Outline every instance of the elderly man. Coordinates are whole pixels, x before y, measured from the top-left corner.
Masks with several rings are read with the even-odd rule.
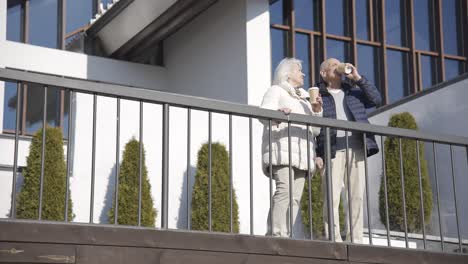
[[[349,203],[352,209],[351,222],[353,233],[353,242],[362,243],[363,232],[363,213],[364,175],[364,155],[371,156],[379,152],[374,135],[366,134],[367,148],[365,154],[363,148],[363,138],[362,133],[348,132],[348,157],[346,157],[346,146],[345,131],[330,128],[331,164],[333,196],[334,234],[335,241],[341,242],[339,215],[338,210],[342,191],[347,195],[348,187],[346,167],[346,159],[348,159],[350,178],[351,201]],[[366,109],[377,106],[381,103],[381,96],[375,85],[359,74],[357,68],[347,63],[348,69],[347,75],[337,59],[331,58],[324,61],[320,67],[320,74],[323,81],[318,84],[323,103],[323,117],[357,122],[368,123]],[[323,164],[325,149],[325,131],[323,128],[317,139],[317,165]],[[350,239],[349,216],[346,216],[347,229],[346,240]],[[324,209],[325,227],[328,236],[328,228],[327,209]],[[344,212],[349,213],[348,207]],[[345,82],[342,77],[347,77]]]

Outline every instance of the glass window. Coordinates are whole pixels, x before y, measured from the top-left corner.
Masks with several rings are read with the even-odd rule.
[[[423,89],[426,89],[431,87],[437,83],[437,73],[436,69],[437,61],[436,57],[421,55],[420,58],[421,67],[421,71],[422,77],[421,75]]]
[[[410,86],[409,83],[409,61],[408,54],[405,52],[396,51],[392,50],[387,50],[387,77],[388,87],[387,85],[389,101],[387,102],[392,103],[408,95],[409,95]]]
[[[68,90],[67,89],[64,93],[64,105],[63,124],[63,134],[64,138],[68,138],[69,121],[69,117],[70,99],[70,95]]]
[[[319,31],[320,29],[319,20],[320,22],[320,8],[318,0],[294,0],[295,27],[298,28],[306,29],[314,31]]]
[[[322,51],[322,38],[317,36],[314,36],[314,51],[313,49],[314,55],[314,70],[315,68],[314,76],[316,76],[315,83],[317,83],[321,81],[320,74],[320,66],[324,59],[324,55]]]
[[[286,14],[287,10],[286,6],[287,2],[286,0],[270,0],[270,6],[269,10],[270,14],[270,23],[273,24],[281,24],[285,25],[289,24],[287,19],[288,17]]]
[[[30,1],[29,26],[29,43],[45,47],[53,48],[57,48],[58,25],[58,21],[57,17],[58,7],[57,0],[37,1]]]
[[[296,43],[296,58],[300,59],[303,63],[302,64],[302,70],[305,75],[304,82],[304,86],[306,89],[311,86],[310,65],[310,53],[309,36],[304,34],[295,34],[296,38],[295,45]]]
[[[349,57],[350,51],[350,47],[349,43],[342,41],[327,39],[326,44],[327,42],[327,58],[335,58],[342,62],[348,62],[350,61]]]
[[[387,44],[401,46],[407,46],[408,44],[406,32],[408,31],[406,29],[407,25],[405,11],[405,0],[392,0],[390,1],[385,1],[385,6],[386,28],[386,38]]]
[[[42,128],[43,116],[44,92],[43,86],[34,84],[28,84],[27,92],[26,119],[26,134],[31,134],[35,133],[38,129]],[[60,91],[56,88],[49,87],[47,91],[47,123],[48,125],[56,127],[60,125]]]
[[[92,16],[92,6],[93,0],[87,0],[85,1],[81,0],[67,0],[66,5],[66,11],[67,9],[66,18],[66,32],[69,33],[83,26],[88,24]]]
[[[462,24],[461,17],[458,11],[463,9],[460,6],[462,1],[454,0],[442,0],[443,10],[443,22],[444,50],[446,53],[454,55],[462,55],[462,33]]]
[[[445,78],[446,80],[450,80],[462,74],[463,72],[462,62],[456,60],[446,59],[445,60]]]
[[[17,97],[17,83],[5,82],[4,96],[3,117],[3,130],[7,130],[14,131],[16,127],[16,119]]]
[[[287,38],[288,34],[287,31],[275,29],[271,29],[271,43],[272,65],[272,76],[279,62],[284,58],[288,56],[288,48],[287,50],[288,44]]]
[[[355,3],[356,25],[356,33],[358,38],[361,39],[366,40],[370,40],[370,36],[369,29],[370,25],[369,14],[369,9],[368,0],[356,0]]]
[[[435,50],[435,25],[434,0],[414,0],[414,15],[413,13],[415,29],[414,35],[415,34],[416,49],[423,50]]]
[[[350,29],[349,17],[348,13],[350,9],[348,5],[350,1],[346,0],[327,0],[325,5],[326,11],[326,31],[331,34],[343,36],[349,36],[350,32],[349,27]]]
[[[379,71],[378,54],[378,49],[374,47],[366,45],[358,45],[357,56],[358,54],[358,70],[360,74],[365,76],[369,80],[376,85],[376,86],[381,91],[380,83],[379,74],[378,76]]]
[[[22,34],[21,25],[22,25],[21,21],[21,17],[22,9],[20,4],[17,4],[10,7],[8,7],[7,14],[7,40],[20,42],[22,41],[21,32]]]

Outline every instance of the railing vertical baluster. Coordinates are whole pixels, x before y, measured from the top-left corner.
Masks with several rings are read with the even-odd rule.
[[[118,223],[118,219],[119,191],[119,187],[120,165],[120,98],[117,98],[116,121],[116,165],[115,184],[115,188],[114,207],[115,205],[114,212],[114,224],[117,225]]]
[[[370,209],[369,188],[368,169],[367,150],[367,146],[366,133],[363,133],[364,153],[363,152],[364,157],[365,179],[366,199],[367,215],[368,224],[369,244],[371,245],[373,244],[372,239],[371,224]]]
[[[444,241],[442,225],[442,221],[440,207],[439,187],[438,180],[438,174],[437,172],[438,168],[437,163],[436,144],[434,141],[432,145],[433,149],[433,156],[434,168],[434,172],[436,188],[436,195],[438,211],[439,227],[440,236],[441,240],[441,250],[444,251]]]
[[[38,215],[39,220],[42,220],[42,213],[43,191],[44,175],[45,159],[45,153],[46,135],[47,113],[47,93],[48,87],[44,85],[44,94],[43,115],[43,124],[42,131],[41,162],[40,184],[39,198],[39,202]]]
[[[399,139],[399,148],[400,168],[400,174],[402,193],[403,212],[404,220],[404,224],[405,240],[406,248],[410,247],[409,246],[408,237],[407,223],[406,206],[405,188],[404,173],[403,163],[402,144],[402,140],[400,136]]]
[[[250,234],[253,235],[254,233],[254,220],[253,201],[253,142],[252,129],[253,131],[252,124],[252,119],[253,118],[249,117],[249,158],[250,178]]]
[[[16,108],[15,133],[14,154],[13,171],[12,188],[11,205],[11,209],[10,218],[15,219],[16,217],[16,185],[17,181],[18,159],[18,151],[19,137],[20,123],[22,104],[21,106],[22,90],[21,88],[23,83],[19,82],[17,84],[17,97]]]
[[[68,125],[67,146],[67,153],[66,174],[66,182],[65,199],[64,220],[66,222],[68,222],[69,195],[69,191],[70,181],[69,183],[70,175],[70,171],[72,151],[71,150],[72,146],[71,139],[72,135],[73,105],[73,91],[69,89],[69,106]]]
[[[229,179],[229,188],[230,212],[230,231],[232,234],[233,230],[233,164],[232,153],[233,155],[232,146],[232,114],[229,114],[229,162],[230,166]]]
[[[212,111],[208,112],[208,143],[209,141],[208,150],[208,203],[209,207],[208,216],[208,225],[210,233],[212,230],[212,112],[210,112]]]
[[[291,124],[288,120],[288,154],[289,174],[289,235],[292,239],[293,235],[293,186],[294,182],[293,177],[292,158],[291,143]]]
[[[191,109],[187,107],[187,158],[186,179],[186,195],[187,195],[186,199],[187,207],[186,205],[187,213],[187,218],[186,216],[187,224],[187,229],[190,230],[191,228],[191,219],[190,198],[190,191],[189,187],[190,177],[190,169],[191,163],[190,159],[191,149]]]
[[[389,248],[391,245],[390,236],[389,217],[388,198],[387,181],[386,170],[386,166],[385,147],[384,136],[381,136],[382,165],[383,174],[384,190],[385,203],[386,217],[386,225],[387,237],[387,241]]]
[[[310,239],[313,240],[313,223],[312,219],[313,215],[312,208],[312,191],[311,193],[312,186],[311,177],[312,179],[311,171],[310,156],[311,158],[310,151],[310,126],[311,125],[307,124],[306,129],[307,150],[307,164],[308,172],[307,170],[308,186],[308,195],[309,209],[308,207],[309,213],[309,227],[310,225],[309,231]]]
[[[273,194],[273,180],[272,161],[272,131],[271,133],[272,125],[272,121],[270,118],[269,123],[269,133],[268,138],[269,142],[269,188],[270,196],[269,194],[270,208],[270,213],[269,211],[270,217],[270,223],[269,221],[270,229],[270,235],[273,235],[273,224],[274,220],[273,207],[273,198],[272,200]]]
[[[350,236],[351,242],[354,243],[353,228],[352,214],[351,193],[350,169],[349,166],[350,166],[349,161],[349,138],[348,131],[345,131],[346,154],[346,164],[345,162],[346,168],[346,174],[347,188],[348,198],[347,196],[348,202],[348,216]]]
[[[162,199],[161,201],[162,205],[161,222],[161,226],[164,230],[168,228],[168,197],[169,175],[168,177],[169,169],[169,104],[165,103],[163,106],[163,124],[162,153],[162,193],[161,191]]]
[[[460,231],[460,226],[458,209],[457,200],[456,188],[455,177],[455,173],[454,169],[455,165],[453,155],[454,150],[452,145],[450,145],[450,151],[451,167],[452,179],[454,196],[455,214],[456,221],[457,227],[457,231],[459,246],[460,253],[462,253],[462,239]]]
[[[325,127],[325,151],[326,161],[325,159],[326,165],[326,173],[327,195],[327,205],[328,215],[327,213],[328,221],[328,227],[329,239],[333,242],[335,242],[334,231],[334,221],[333,214],[334,216],[333,201],[333,189],[332,185],[331,156],[331,152],[330,131],[330,127]]]
[[[139,130],[139,182],[138,203],[138,226],[141,226],[141,219],[142,199],[142,191],[143,161],[143,103],[144,102],[140,101],[140,106],[139,113],[140,111]]]
[[[421,169],[420,150],[420,142],[418,139],[416,142],[417,159],[418,173],[419,185],[420,205],[420,213],[422,224],[423,244],[424,249],[426,249],[426,242],[425,225],[424,206],[423,195],[423,191],[422,180]]]
[[[92,158],[91,179],[91,191],[90,208],[90,212],[89,223],[93,223],[94,203],[94,199],[95,179],[95,170],[96,140],[96,123],[97,103],[97,96],[95,93],[93,96],[93,121],[92,142]]]

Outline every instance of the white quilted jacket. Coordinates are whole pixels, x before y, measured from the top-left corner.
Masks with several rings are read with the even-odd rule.
[[[312,107],[307,99],[309,95],[304,89],[299,88],[300,96],[297,95],[295,90],[288,82],[284,82],[279,85],[274,85],[268,89],[263,98],[261,108],[276,110],[283,108],[290,108],[292,113],[309,115],[321,117],[323,112],[316,113],[312,111]],[[308,132],[306,125],[291,124],[291,150],[292,166],[302,170],[308,170],[307,153],[307,132],[309,133],[310,145],[310,169],[312,173],[315,169],[315,165],[314,161],[315,155],[315,138],[320,132],[320,128],[311,126]],[[283,123],[272,125],[272,165],[289,165],[288,142],[288,124],[284,121]],[[262,167],[265,175],[269,175],[268,171],[269,165],[269,131],[268,123],[264,123],[262,146]]]

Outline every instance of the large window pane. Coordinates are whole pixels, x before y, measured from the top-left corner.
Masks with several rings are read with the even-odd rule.
[[[326,11],[326,29],[327,33],[343,36],[349,36],[350,32],[349,28],[351,23],[349,23],[349,17],[348,13],[350,9],[349,10],[349,5],[350,1],[346,0],[327,0],[325,5]]]
[[[21,42],[22,38],[21,37],[21,24],[22,26],[21,19],[21,6],[22,5],[18,4],[12,6],[8,8],[7,13],[7,40]]]
[[[448,80],[452,79],[462,74],[463,73],[462,62],[456,60],[446,59],[445,60],[445,79]]]
[[[420,57],[422,80],[423,89],[426,89],[431,87],[437,83],[437,74],[436,67],[437,67],[436,63],[437,61],[435,57],[421,55]]]
[[[52,48],[57,48],[58,21],[57,17],[58,7],[57,0],[47,0],[43,1],[39,0],[30,1],[30,11],[29,16],[30,20],[29,25],[29,42],[32,44]]]
[[[93,0],[67,0],[66,5],[66,11],[67,9],[66,18],[66,32],[69,33],[89,23],[92,16],[92,6]]]
[[[69,91],[65,91],[64,96],[64,105],[63,124],[63,134],[64,138],[68,138],[68,131],[70,122],[69,117],[70,98],[70,96]]]
[[[434,0],[414,0],[414,15],[413,13],[415,28],[415,34],[416,48],[420,50],[435,50],[435,25]]]
[[[368,0],[356,0],[355,3],[356,25],[356,30],[357,36],[359,39],[368,40],[370,39],[369,27],[370,23],[369,16],[369,9]]]
[[[443,10],[443,22],[444,50],[446,53],[456,55],[462,55],[462,26],[463,24],[461,20],[462,16],[460,15],[461,5],[462,0],[442,0]]]
[[[272,74],[273,74],[276,67],[280,61],[284,58],[288,56],[287,41],[287,31],[279,30],[275,29],[271,29],[271,43],[272,65]]]
[[[270,0],[270,6],[269,10],[270,14],[270,23],[273,24],[282,24],[287,25],[288,23],[286,12],[287,12],[287,5],[286,7],[287,1],[285,0]]]
[[[44,91],[43,86],[39,85],[32,84],[28,84],[27,94],[26,117],[26,133],[31,134],[35,133],[38,129],[42,128],[43,117]],[[47,93],[47,124],[51,126],[56,127],[60,125],[60,91],[55,88],[49,87]]]
[[[342,41],[327,39],[327,58],[335,58],[342,62],[349,62],[350,47],[349,43]]]
[[[319,31],[320,11],[319,0],[294,0],[294,4],[295,24],[296,28],[300,28],[307,29],[315,31]]]
[[[381,66],[378,60],[378,49],[374,47],[365,45],[358,45],[358,70],[360,74],[365,76],[369,80],[376,85],[379,90],[382,91],[380,85],[379,74],[379,67]]]
[[[314,51],[313,49],[314,55],[314,70],[315,68],[314,76],[316,76],[315,83],[317,83],[321,81],[320,72],[320,66],[324,59],[324,55],[322,51],[322,38],[317,36],[314,36]]]
[[[388,87],[387,85],[389,99],[389,103],[392,103],[408,95],[409,95],[409,71],[408,64],[409,66],[408,57],[408,53],[391,50],[387,50],[387,73]]]
[[[302,60],[302,70],[305,75],[304,82],[304,87],[307,88],[311,86],[310,65],[310,53],[309,36],[304,34],[296,34],[296,58]]]
[[[3,117],[3,130],[11,130],[9,131],[15,130],[16,126],[16,120],[17,98],[17,84],[15,83],[5,82],[4,96]]]
[[[400,46],[407,46],[408,41],[407,40],[406,28],[408,25],[406,20],[407,16],[405,14],[405,0],[392,0],[390,1],[385,1],[385,6],[386,28],[386,40],[388,44]]]

